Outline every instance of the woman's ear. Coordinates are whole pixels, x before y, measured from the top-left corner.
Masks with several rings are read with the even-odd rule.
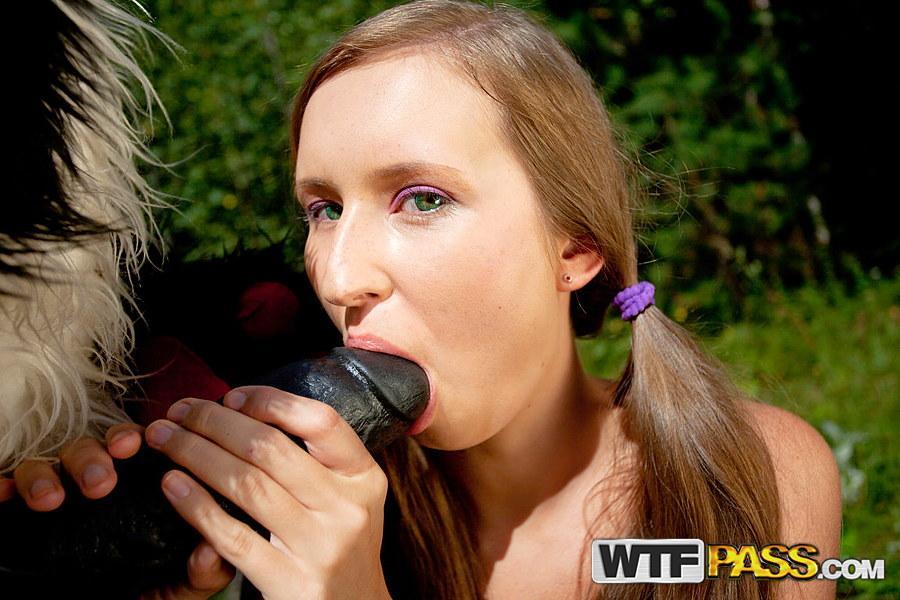
[[[563,240],[559,240],[557,244],[557,255],[559,267],[557,286],[560,291],[568,291],[573,292],[585,286],[597,275],[604,265],[604,260],[596,248],[596,245],[589,240],[585,239],[577,240],[569,238]]]

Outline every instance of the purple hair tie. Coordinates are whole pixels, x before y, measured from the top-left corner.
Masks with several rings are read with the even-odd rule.
[[[620,291],[614,298],[612,302],[615,306],[621,310],[622,320],[629,321],[633,320],[649,306],[654,303],[654,294],[655,288],[650,282],[642,281]]]

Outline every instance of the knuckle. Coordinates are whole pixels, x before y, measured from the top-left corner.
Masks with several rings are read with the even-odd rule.
[[[13,472],[13,476],[14,480],[21,482],[27,478],[29,471],[29,467],[27,462],[23,462],[16,467]]]
[[[389,480],[385,472],[376,464],[367,472],[373,489],[379,492],[387,492],[389,485]]]
[[[383,503],[386,499],[389,489],[389,481],[386,474],[380,469],[375,469],[372,476],[372,480],[373,492],[378,500]]]
[[[345,512],[344,519],[346,528],[354,535],[358,535],[368,530],[371,520],[371,514],[364,506],[355,505]]]
[[[252,402],[257,402],[261,404],[264,409],[271,404],[276,403],[286,392],[278,388],[270,386],[259,386],[258,388],[254,388],[247,391],[248,400]]]
[[[254,544],[253,532],[245,525],[241,523],[235,526],[228,537],[224,550],[229,557],[241,557],[248,556],[252,551]]]
[[[383,506],[388,494],[390,487],[390,483],[388,478],[384,471],[376,464],[375,465],[351,477],[356,483],[362,491],[362,496],[367,502]]]
[[[260,417],[282,421],[289,418],[294,414],[295,404],[292,400],[294,397],[281,390],[274,388],[266,388],[264,393],[260,393],[257,397],[258,403],[258,410]]]
[[[279,431],[272,429],[268,429],[256,435],[252,436],[247,442],[245,453],[245,458],[250,462],[254,464],[267,464],[273,462],[274,457],[281,453],[284,436]]]
[[[215,529],[216,523],[215,514],[212,508],[204,503],[202,503],[196,510],[196,519],[201,528],[206,531]]]
[[[333,530],[341,532],[345,540],[355,540],[367,534],[377,519],[377,510],[373,505],[363,504],[347,500],[340,503],[331,516],[331,526]]]
[[[79,459],[86,455],[94,454],[99,447],[99,443],[92,438],[83,437],[75,440],[66,445],[60,452],[60,460],[64,463],[70,463]]]
[[[255,469],[249,469],[235,479],[235,483],[234,496],[239,505],[245,508],[253,504],[268,505],[268,496],[267,489],[260,472]]]
[[[258,408],[259,414],[259,418],[276,418],[284,414],[284,410],[280,406],[277,398],[271,394],[267,394],[264,396],[259,398]]]
[[[338,427],[342,419],[334,408],[322,402],[316,402],[314,405],[310,406],[305,417],[308,429],[316,433],[327,433]]]
[[[212,403],[204,401],[192,401],[190,405],[190,410],[183,421],[192,429],[203,432],[209,430],[213,416],[213,410]]]

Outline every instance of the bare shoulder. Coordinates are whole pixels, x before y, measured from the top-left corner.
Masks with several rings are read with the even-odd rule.
[[[781,509],[781,540],[775,540],[788,546],[802,543],[817,546],[819,560],[839,556],[841,529],[841,491],[839,470],[831,449],[820,433],[802,418],[786,410],[758,402],[746,401],[743,406],[751,422],[765,443],[773,462]],[[834,583],[821,580],[798,583],[783,590],[783,598],[834,597]]]
[[[782,505],[785,533],[803,534],[812,532],[798,530],[803,522],[840,523],[840,479],[838,467],[831,449],[820,433],[805,420],[786,410],[758,402],[747,401],[744,405],[752,423],[766,444],[773,462]]]
[[[798,475],[809,474],[815,479],[824,476],[832,476],[836,479],[838,475],[837,465],[830,447],[820,433],[806,421],[793,413],[778,407],[754,401],[745,401],[742,406],[750,417],[753,424],[766,443],[777,465],[787,469],[798,467],[800,472],[793,474]]]

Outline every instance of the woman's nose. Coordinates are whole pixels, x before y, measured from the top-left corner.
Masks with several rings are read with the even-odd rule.
[[[387,243],[372,226],[345,213],[338,223],[327,258],[321,282],[320,289],[322,298],[333,305],[352,307],[383,300],[389,296],[392,290],[391,281],[385,268],[384,251]]]

